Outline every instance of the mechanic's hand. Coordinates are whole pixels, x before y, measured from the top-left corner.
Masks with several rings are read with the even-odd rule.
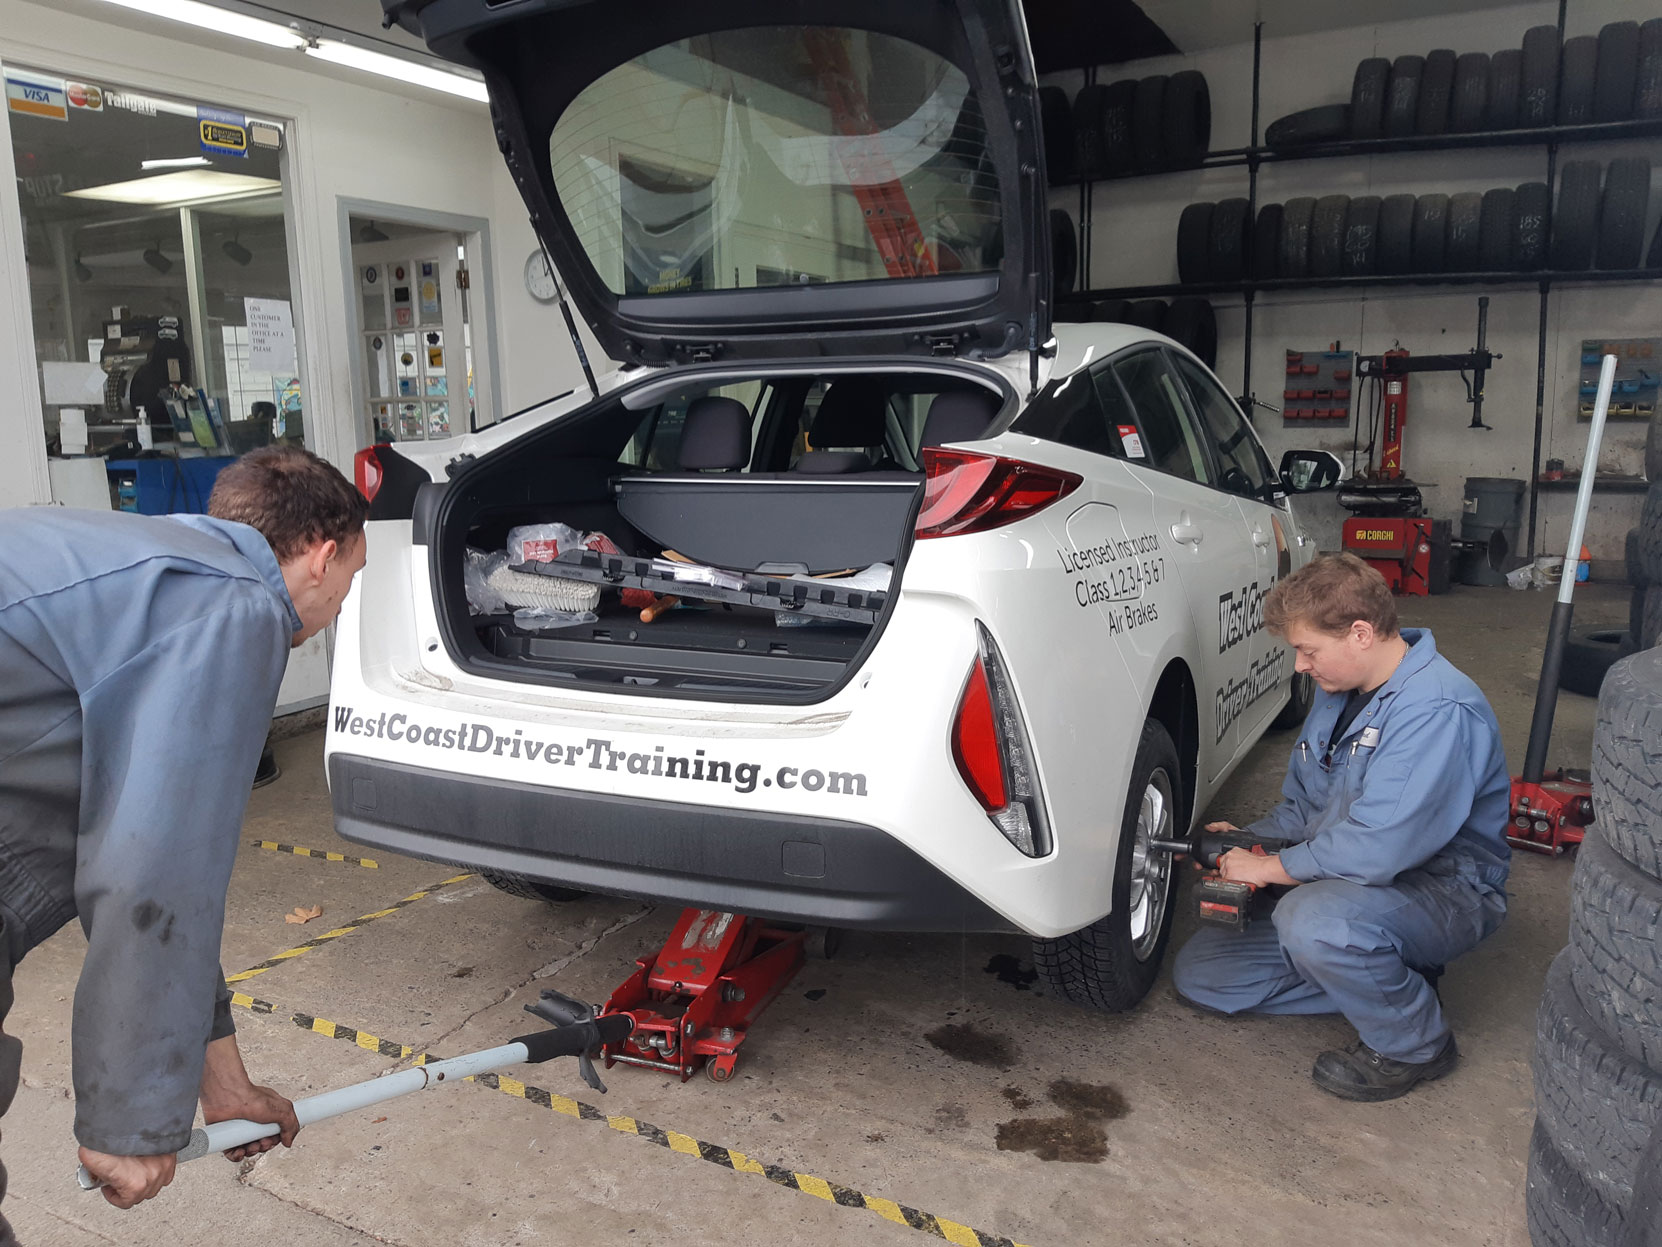
[[[174,1179],[176,1168],[176,1156],[171,1153],[156,1155],[126,1156],[110,1155],[81,1146],[78,1158],[92,1176],[104,1184],[101,1189],[106,1200],[117,1208],[128,1209],[143,1201],[154,1197]]]
[[[1229,850],[1220,857],[1218,870],[1224,880],[1242,882],[1261,887],[1272,884],[1291,886],[1298,884],[1282,867],[1278,855],[1267,855],[1237,848]]]
[[[290,1147],[299,1128],[291,1102],[271,1089],[253,1084],[248,1076],[233,1034],[212,1041],[206,1046],[200,1096],[205,1124],[234,1119],[244,1119],[257,1123],[275,1123],[280,1129],[278,1134],[224,1151],[227,1160],[238,1161],[268,1151],[279,1142]]]
[[[1231,822],[1225,821],[1217,821],[1205,825],[1204,831],[1212,833],[1222,833],[1242,830]]]

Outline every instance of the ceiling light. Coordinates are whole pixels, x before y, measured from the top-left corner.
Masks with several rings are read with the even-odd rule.
[[[207,166],[211,163],[207,157],[200,155],[186,157],[149,159],[141,161],[141,169],[147,171],[161,169],[198,167]]]
[[[359,230],[359,240],[364,243],[376,243],[390,241],[390,236],[376,226],[375,222],[371,220]]]
[[[159,244],[142,252],[142,260],[160,274],[167,274],[173,266],[173,261],[160,251]]]
[[[81,255],[77,253],[74,260],[73,271],[77,280],[82,283],[90,282],[94,274],[83,261]]]
[[[403,58],[391,56],[334,40],[322,39],[305,47],[306,54],[332,63],[460,96],[480,102],[488,102],[488,96],[485,84],[479,80]]]
[[[281,183],[276,180],[210,170],[195,169],[155,175],[62,193],[67,197],[143,205],[180,205],[193,202],[263,194],[281,190]]]
[[[281,25],[192,0],[106,0],[111,3],[149,15],[191,24],[217,33],[255,41],[273,47],[296,49],[305,46],[306,38],[297,32]]]
[[[252,253],[235,238],[224,242],[222,249],[224,254],[238,265],[246,267],[251,261],[253,257]]]

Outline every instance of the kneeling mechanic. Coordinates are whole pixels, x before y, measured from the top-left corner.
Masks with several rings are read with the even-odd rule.
[[[1279,806],[1246,829],[1250,834],[1298,842],[1272,856],[1231,849],[1218,863],[1226,879],[1288,887],[1267,922],[1240,933],[1204,927],[1179,951],[1174,970],[1175,989],[1187,1003],[1217,1013],[1345,1014],[1360,1038],[1349,1050],[1321,1052],[1312,1071],[1318,1085],[1343,1099],[1389,1100],[1454,1069],[1459,1053],[1433,984],[1442,967],[1495,931],[1505,914],[1509,781],[1496,718],[1479,688],[1438,653],[1429,630],[1399,629],[1395,604],[1382,576],[1348,553],[1318,559],[1274,587],[1265,601],[1265,626],[1296,650],[1296,671],[1313,677],[1320,690],[1291,756]],[[1212,823],[1207,831],[1237,830],[1230,823]]]

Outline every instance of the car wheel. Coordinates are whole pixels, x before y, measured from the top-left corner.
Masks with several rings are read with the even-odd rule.
[[[1302,727],[1314,702],[1315,684],[1311,676],[1295,672],[1291,682],[1291,692],[1288,702],[1272,722],[1272,729],[1289,729]]]
[[[546,883],[520,875],[503,872],[479,870],[480,877],[502,892],[522,899],[539,900],[552,903],[567,902],[585,898],[589,894],[583,891]]]
[[[1158,973],[1171,930],[1174,863],[1169,855],[1148,852],[1150,840],[1179,837],[1187,826],[1178,755],[1169,735],[1160,723],[1150,719],[1144,723],[1122,821],[1110,913],[1081,930],[1059,938],[1034,940],[1034,966],[1049,993],[1079,1005],[1117,1013],[1134,1007],[1150,990]]]

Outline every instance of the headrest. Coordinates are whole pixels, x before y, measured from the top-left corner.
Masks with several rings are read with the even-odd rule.
[[[932,400],[924,425],[920,446],[940,446],[948,443],[977,440],[986,434],[1000,405],[998,398],[988,391],[978,389],[973,391],[950,391],[939,394]]]
[[[819,449],[883,446],[886,440],[885,391],[881,383],[872,377],[843,377],[832,382],[822,399],[809,430],[810,444]]]
[[[828,475],[862,472],[872,466],[866,454],[860,451],[826,450],[812,450],[803,454],[793,467],[793,471],[801,474]]]
[[[695,400],[687,407],[679,450],[680,467],[687,470],[715,469],[728,470],[743,468],[748,463],[750,447],[750,415],[742,403],[730,397],[710,395]]]

